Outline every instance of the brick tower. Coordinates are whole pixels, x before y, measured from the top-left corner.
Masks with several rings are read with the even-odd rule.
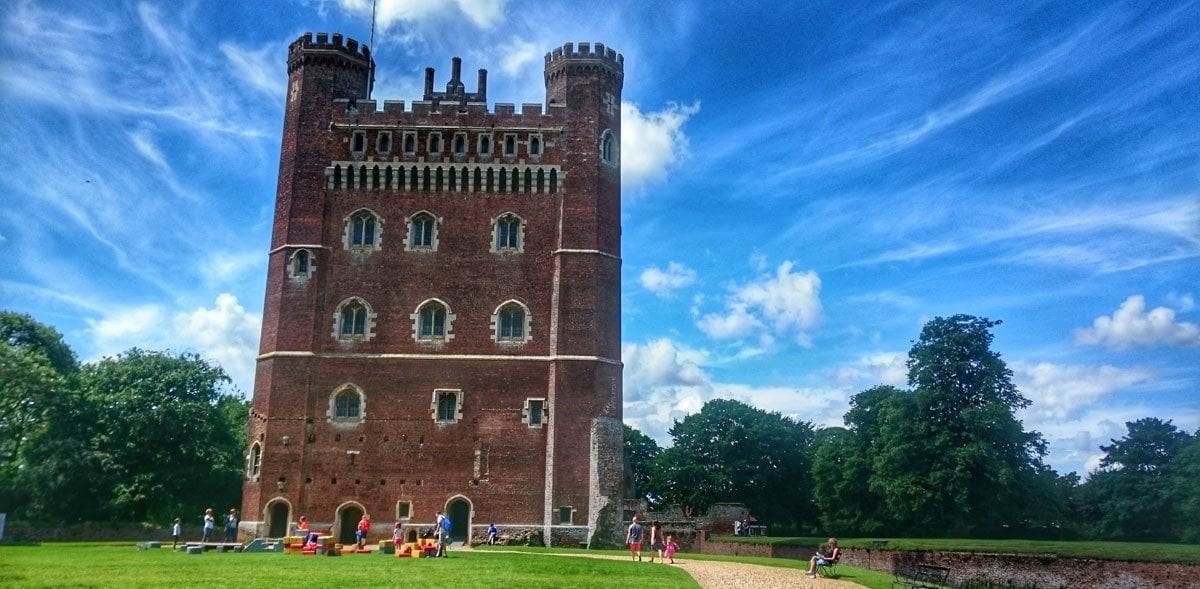
[[[444,91],[434,91],[434,69],[427,68],[422,101],[370,101],[373,64],[368,48],[336,34],[304,34],[288,48],[289,81],[261,342],[249,429],[242,531],[255,536],[282,537],[301,516],[345,541],[364,512],[372,517],[374,538],[385,537],[399,520],[410,535],[433,524],[436,511],[449,513],[456,541],[482,532],[488,525],[537,531],[551,544],[618,543],[623,458],[620,326],[620,107],[624,59],[601,44],[566,44],[545,56],[546,104],[487,105],[485,69],[479,71],[477,91],[467,92],[456,57]]]

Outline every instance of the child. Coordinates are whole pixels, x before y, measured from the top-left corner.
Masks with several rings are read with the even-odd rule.
[[[673,556],[678,549],[678,546],[671,535],[667,535],[665,545],[664,554],[669,560],[670,564],[675,564]]]
[[[395,524],[393,532],[393,545],[397,551],[404,543],[404,536],[402,528],[402,523],[398,521]]]
[[[181,536],[181,518],[177,517],[174,521],[172,528],[172,533],[173,539],[172,550],[176,549]]]
[[[301,516],[297,524],[296,534],[295,535],[303,538],[307,537],[309,529],[309,525],[307,521],[306,516]]]
[[[490,545],[495,545],[498,540],[499,531],[495,524],[490,524],[487,530],[487,543]]]

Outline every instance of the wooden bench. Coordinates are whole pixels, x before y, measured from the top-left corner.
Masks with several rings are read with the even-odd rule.
[[[909,589],[942,589],[946,584],[951,570],[947,567],[923,564],[902,566],[897,569],[895,578],[892,584],[893,587],[905,587]]]

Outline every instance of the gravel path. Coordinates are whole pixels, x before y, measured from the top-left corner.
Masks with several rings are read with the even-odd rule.
[[[683,555],[677,554],[676,563],[666,565],[644,562],[644,566],[672,566],[684,569],[704,589],[727,589],[731,587],[753,587],[757,589],[861,589],[860,585],[846,581],[822,578],[808,578],[803,570],[799,569],[720,561],[692,560]],[[628,560],[628,556],[568,553],[542,553],[547,555],[618,560]],[[523,554],[532,554],[528,552],[519,552]]]

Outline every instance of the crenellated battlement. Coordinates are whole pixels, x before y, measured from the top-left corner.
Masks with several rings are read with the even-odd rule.
[[[602,61],[619,71],[623,71],[623,56],[612,49],[606,47],[601,43],[579,42],[577,51],[574,44],[569,42],[545,54],[545,64],[547,68],[558,62],[564,62],[570,60],[597,60]]]
[[[360,45],[358,41],[352,38],[345,38],[339,33],[335,33],[331,36],[327,33],[322,32],[318,33],[306,32],[295,41],[289,45],[289,63],[306,52],[319,51],[333,51],[344,54],[348,57],[370,63],[371,58],[369,46],[365,45]]]

